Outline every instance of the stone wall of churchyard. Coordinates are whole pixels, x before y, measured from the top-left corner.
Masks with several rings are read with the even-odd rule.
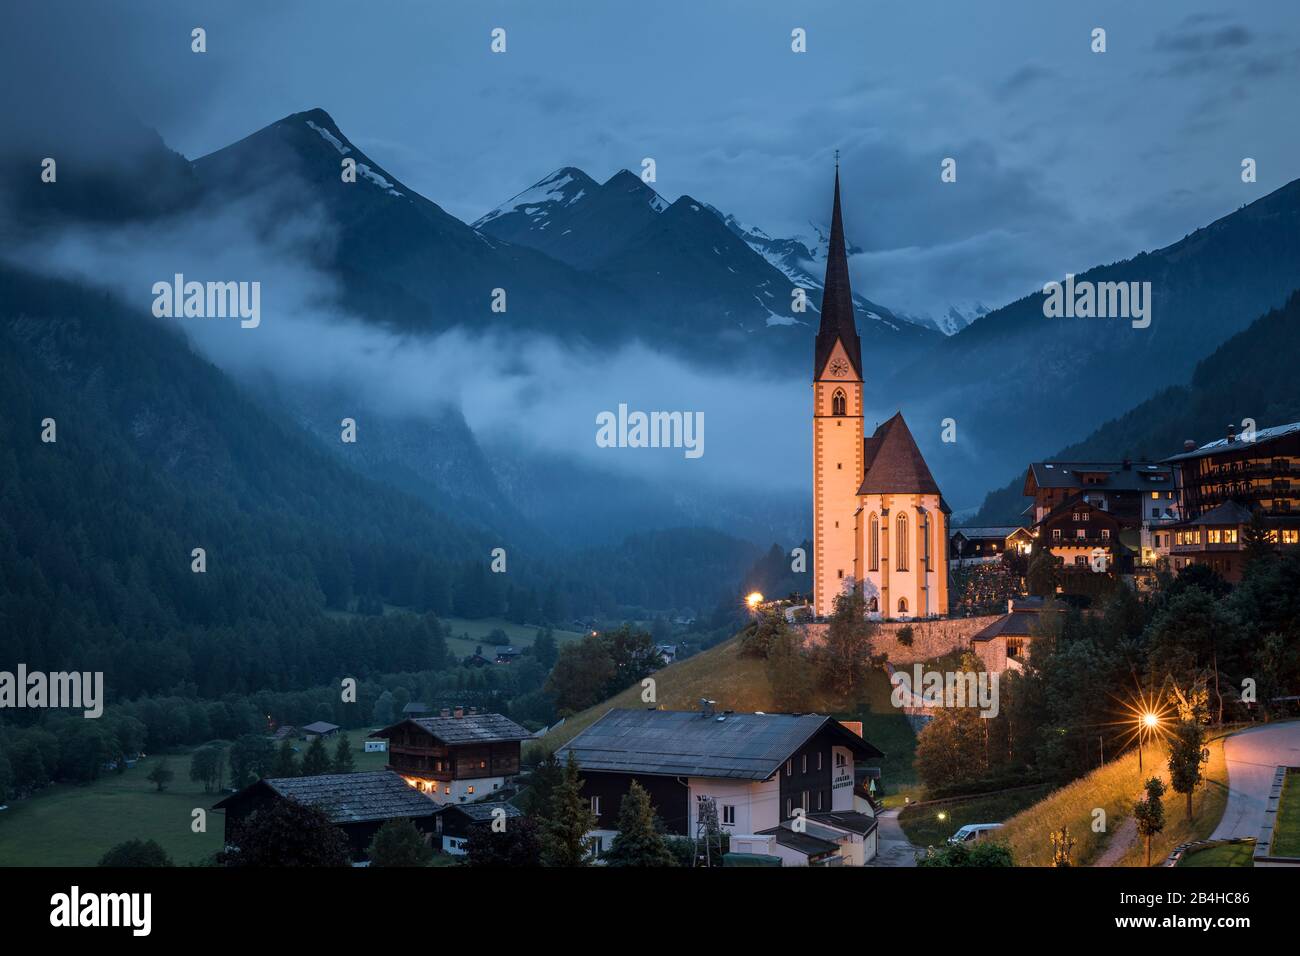
[[[884,654],[891,663],[898,665],[930,660],[952,652],[969,649],[971,636],[1003,615],[994,614],[982,616],[907,622],[880,622],[873,637],[871,651],[872,655]],[[819,644],[827,627],[826,623],[810,623],[805,625],[805,644]],[[904,626],[912,629],[913,640],[910,647],[899,644],[897,634]]]

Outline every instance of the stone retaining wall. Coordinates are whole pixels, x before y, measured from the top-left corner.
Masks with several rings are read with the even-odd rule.
[[[903,665],[928,660],[956,651],[968,649],[973,635],[997,619],[1002,615],[988,615],[975,617],[908,622],[880,622],[876,633],[872,638],[871,655],[884,654],[892,664]],[[803,624],[806,644],[819,644],[828,625],[824,623]],[[904,627],[912,627],[913,643],[909,648],[897,642],[897,633]]]

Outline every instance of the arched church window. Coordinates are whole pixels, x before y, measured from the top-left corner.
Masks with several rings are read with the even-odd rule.
[[[837,389],[833,394],[832,403],[833,416],[842,416],[846,415],[847,400],[845,392],[841,389]]]
[[[880,526],[879,519],[876,514],[872,513],[869,520],[869,533],[868,537],[869,545],[869,570],[879,570],[879,554]]]
[[[898,602],[898,612],[905,615],[908,611],[908,603],[906,598],[900,598]]]
[[[896,571],[908,571],[908,522],[906,513],[899,513],[897,520],[897,562]]]
[[[920,519],[921,541],[921,557],[923,569],[928,573],[931,569],[931,556],[930,533],[931,529],[930,514],[927,512],[921,515]]]
[[[879,608],[878,603],[878,598],[874,596],[869,599],[867,606],[867,611],[873,613],[878,612]]]

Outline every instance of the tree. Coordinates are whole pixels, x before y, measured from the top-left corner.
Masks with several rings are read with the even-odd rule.
[[[380,695],[375,704],[372,715],[374,722],[382,726],[390,726],[395,720],[394,694],[390,691],[385,689]]]
[[[1071,866],[1071,859],[1072,851],[1077,842],[1070,834],[1067,826],[1063,826],[1058,830],[1053,830],[1050,835],[1051,842],[1053,847],[1053,867],[1063,868]]]
[[[910,649],[914,643],[914,631],[912,625],[906,625],[898,629],[896,635],[896,639],[899,645]]]
[[[1203,778],[1202,768],[1209,758],[1209,752],[1205,745],[1204,727],[1195,718],[1179,722],[1174,729],[1171,737],[1168,763],[1172,790],[1186,795],[1186,813],[1189,821],[1193,816],[1192,794]]]
[[[387,820],[376,833],[370,844],[367,852],[372,866],[381,867],[417,867],[427,865],[433,856],[433,849],[411,819],[400,818]]]
[[[231,785],[237,788],[243,788],[258,779],[269,775],[274,764],[275,752],[271,743],[266,737],[260,734],[246,734],[236,739],[230,749],[228,757],[231,773]]]
[[[666,844],[657,822],[649,793],[634,780],[622,800],[619,813],[618,832],[605,856],[606,865],[620,867],[663,867],[676,865],[676,859]]]
[[[155,840],[142,841],[138,839],[132,839],[116,845],[104,854],[98,862],[99,867],[169,867],[175,865],[165,851]]]
[[[301,774],[305,777],[330,773],[331,767],[331,762],[325,747],[322,737],[316,736],[310,744],[302,762]]]
[[[209,744],[195,750],[191,757],[190,772],[190,780],[202,784],[206,793],[221,789],[224,774],[225,752],[219,744]]]
[[[567,759],[563,776],[556,788],[549,817],[543,821],[543,863],[551,867],[573,867],[590,865],[591,857],[586,835],[596,828],[598,821],[588,802],[581,794],[581,782],[577,763],[571,751]]]
[[[865,620],[865,603],[861,595],[855,590],[841,593],[835,597],[833,612],[817,655],[822,682],[849,703],[853,700],[865,681],[868,669],[874,625]]]
[[[1028,564],[1027,585],[1030,594],[1038,597],[1049,598],[1055,596],[1058,582],[1060,560],[1054,555],[1046,544],[1040,541],[1035,546]]]
[[[562,716],[570,716],[602,700],[610,682],[615,675],[615,667],[606,647],[597,637],[589,636],[580,641],[568,643],[561,648],[557,661],[546,682],[545,689],[555,697],[557,713]]]
[[[564,769],[553,751],[546,753],[538,765],[528,777],[528,786],[521,796],[520,801],[521,808],[530,817],[537,820],[549,819],[552,815],[556,790],[564,778]]]
[[[987,768],[985,737],[988,721],[980,717],[978,709],[972,706],[944,706],[934,708],[933,718],[926,723],[917,737],[914,766],[919,779],[930,790],[972,783],[984,776]]]
[[[1251,520],[1242,533],[1244,563],[1247,567],[1255,562],[1272,557],[1274,553],[1273,531],[1268,528],[1261,509],[1256,508],[1252,510]]]
[[[1151,777],[1145,783],[1145,798],[1134,804],[1134,816],[1139,834],[1145,839],[1145,865],[1149,867],[1151,863],[1151,838],[1162,831],[1165,825],[1165,818],[1162,799],[1166,791],[1165,785],[1159,778]]]
[[[292,743],[288,738],[283,738],[277,752],[275,764],[272,773],[274,777],[282,778],[299,776],[300,770]]]
[[[332,824],[323,810],[287,799],[277,799],[259,809],[234,828],[230,848],[217,856],[220,863],[233,867],[335,867],[350,866],[351,858],[347,837],[342,830]]]
[[[347,734],[340,734],[335,750],[332,767],[334,773],[350,773],[354,771],[355,765]]]
[[[157,792],[162,792],[174,777],[174,772],[170,769],[168,759],[164,757],[161,761],[156,762],[147,777],[150,782],[155,784]]]
[[[464,848],[466,864],[473,867],[536,867],[541,865],[542,843],[537,824],[529,817],[507,818],[505,829],[498,831],[493,829],[490,824],[478,824],[471,826]]]
[[[788,635],[790,628],[781,610],[773,608],[759,610],[753,622],[744,631],[741,640],[741,652],[744,656],[767,659],[776,645]]]
[[[538,631],[533,644],[533,655],[538,662],[548,673],[556,662],[558,655],[558,646],[550,627]]]

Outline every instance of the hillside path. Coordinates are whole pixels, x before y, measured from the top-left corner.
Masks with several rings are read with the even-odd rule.
[[[898,821],[899,809],[891,809],[880,812],[877,816],[879,843],[877,855],[868,865],[880,867],[916,867],[915,856],[918,851],[907,839]]]
[[[1092,865],[1099,867],[1108,867],[1117,865],[1124,855],[1132,848],[1138,837],[1136,821],[1132,816],[1125,820],[1114,834],[1101,855]]]
[[[1300,721],[1259,726],[1230,736],[1224,740],[1225,756],[1229,779],[1228,800],[1222,819],[1210,838],[1257,837],[1262,824],[1275,769],[1279,765],[1300,765]]]

